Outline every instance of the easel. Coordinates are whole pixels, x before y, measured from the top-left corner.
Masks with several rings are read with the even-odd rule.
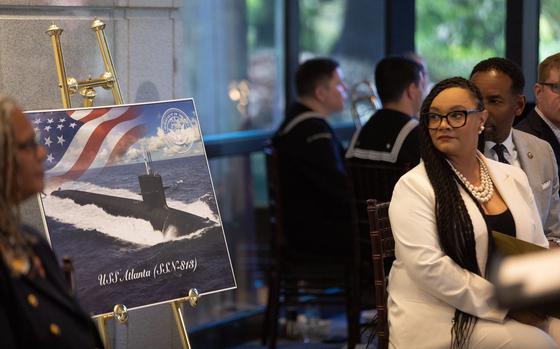
[[[63,29],[52,23],[46,32],[51,37],[58,79],[58,86],[60,90],[62,103],[64,108],[71,108],[70,94],[80,93],[83,98],[84,107],[89,107],[93,106],[93,100],[96,95],[95,88],[100,87],[111,90],[116,105],[124,103],[122,97],[114,65],[104,32],[105,24],[100,20],[95,18],[90,28],[95,32],[104,63],[105,71],[98,78],[92,79],[91,76],[85,80],[78,80],[72,77],[67,77],[66,72],[60,39]],[[181,307],[187,300],[193,308],[197,306],[200,296],[196,288],[189,289],[188,296],[171,301],[170,304],[178,331],[180,336],[183,349],[191,349],[191,348]],[[113,307],[113,312],[99,315],[95,317],[96,321],[102,341],[106,349],[110,349],[110,344],[107,329],[107,319],[114,318],[124,325],[128,320],[128,311],[125,305],[118,304]]]

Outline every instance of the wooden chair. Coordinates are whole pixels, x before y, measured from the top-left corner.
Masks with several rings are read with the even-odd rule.
[[[287,248],[284,230],[284,215],[281,185],[279,175],[279,156],[273,147],[269,146],[265,150],[267,169],[271,231],[271,262],[268,272],[268,285],[269,289],[267,305],[263,327],[262,344],[272,348],[276,347],[279,312],[281,303],[285,306],[314,303],[315,304],[344,304],[347,310],[351,309],[350,286],[348,275],[348,263],[341,263],[330,258],[297,253]],[[353,348],[358,339],[349,337],[349,348]]]
[[[346,160],[346,168],[352,195],[353,219],[353,258],[352,263],[354,271],[351,275],[353,284],[352,289],[354,293],[352,298],[359,301],[352,303],[353,308],[351,314],[358,314],[358,321],[360,309],[375,308],[374,298],[376,293],[371,281],[374,277],[372,262],[371,258],[372,252],[370,234],[370,228],[367,211],[367,199],[374,199],[380,202],[385,202],[390,200],[394,186],[401,176],[409,170],[410,165],[398,165],[385,162],[373,161],[352,158]],[[359,324],[357,329],[353,328],[359,335]]]
[[[378,349],[387,349],[389,341],[389,333],[387,313],[387,279],[388,271],[395,258],[395,245],[388,214],[389,202],[382,203],[378,203],[374,200],[367,200],[367,207],[368,216],[371,229],[370,229],[372,252],[372,259],[374,271],[375,298],[377,313],[377,324],[375,333],[378,338]]]
[[[402,165],[398,165],[385,162],[361,160],[352,158],[346,160],[346,165],[352,196],[354,215],[353,223],[354,227],[355,240],[357,239],[361,247],[362,259],[370,264],[371,249],[369,233],[370,229],[367,213],[367,199],[373,199],[382,202],[390,201],[392,194],[395,185],[402,175],[406,173],[411,167],[409,164]]]

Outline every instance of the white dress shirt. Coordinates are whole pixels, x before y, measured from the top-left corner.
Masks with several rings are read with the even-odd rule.
[[[541,110],[537,107],[535,107],[535,111],[543,120],[550,128],[553,132],[558,141],[560,142],[560,128],[559,128],[554,124],[546,117],[544,115]]]

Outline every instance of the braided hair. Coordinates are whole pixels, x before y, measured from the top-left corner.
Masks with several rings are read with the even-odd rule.
[[[483,101],[482,96],[478,88],[468,80],[460,77],[454,77],[442,81],[435,85],[423,102],[420,113],[420,151],[421,157],[424,162],[428,177],[435,193],[435,207],[437,231],[440,245],[444,253],[448,255],[455,263],[471,272],[481,275],[481,270],[477,262],[476,253],[476,244],[472,222],[458,188],[456,177],[446,159],[445,155],[434,146],[429,133],[427,116],[433,101],[438,94],[447,89],[457,87],[468,91],[476,102],[479,109],[483,109]],[[451,331],[451,348],[456,349],[466,348],[477,321],[477,318],[456,308]]]
[[[18,164],[17,149],[15,137],[15,132],[12,120],[12,115],[17,106],[14,100],[6,96],[0,96],[0,254],[8,264],[13,257],[28,259],[31,253],[26,239],[20,232],[20,215],[18,207],[20,199],[21,183],[17,174]]]

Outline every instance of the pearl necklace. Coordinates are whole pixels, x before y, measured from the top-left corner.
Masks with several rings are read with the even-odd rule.
[[[457,176],[466,187],[469,191],[479,202],[484,203],[488,202],[492,197],[494,192],[494,188],[493,183],[489,175],[488,170],[484,162],[477,155],[477,159],[480,165],[480,179],[481,183],[480,186],[475,186],[471,184],[465,176],[461,173],[448,161],[452,169]]]

